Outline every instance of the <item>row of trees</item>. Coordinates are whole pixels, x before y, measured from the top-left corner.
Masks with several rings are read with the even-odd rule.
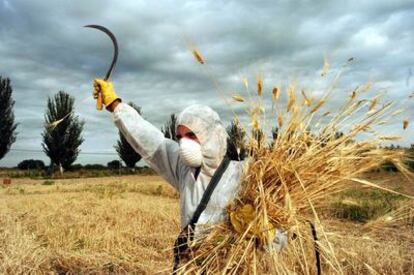
[[[45,124],[42,136],[42,147],[44,152],[50,159],[50,167],[58,167],[61,173],[65,170],[70,168],[79,155],[80,147],[84,140],[82,133],[85,122],[81,120],[75,114],[74,106],[75,100],[73,97],[63,91],[59,91],[55,96],[48,98],[45,116]],[[17,133],[16,129],[18,125],[15,121],[13,109],[15,101],[11,98],[13,90],[9,78],[4,78],[0,76],[0,160],[9,152],[12,145],[16,140]],[[115,147],[120,157],[128,167],[134,168],[136,164],[142,157],[134,151],[123,136],[119,132],[120,139]],[[18,167],[25,170],[29,167],[40,169],[45,169],[44,162],[37,160],[26,160],[19,163]],[[141,114],[141,109],[132,103],[129,104]],[[120,166],[112,161],[107,167]]]
[[[55,96],[48,98],[45,116],[45,124],[42,136],[43,140],[42,145],[43,150],[50,159],[50,168],[58,167],[61,173],[71,167],[79,155],[80,147],[84,140],[82,133],[85,122],[81,120],[75,114],[74,105],[75,99],[71,96],[63,91],[59,91]],[[17,133],[16,129],[18,125],[15,123],[13,111],[14,101],[12,98],[12,89],[9,78],[2,79],[0,75],[0,160],[10,149],[11,145],[15,142]],[[128,168],[134,170],[137,162],[141,161],[141,156],[131,147],[120,131],[119,134],[119,139],[114,147],[119,156]],[[226,128],[230,138],[241,156],[245,155],[246,147],[246,132],[240,125],[236,119]],[[177,141],[175,131],[177,122],[177,118],[175,114],[171,114],[170,118],[166,124],[160,128],[165,137]],[[43,163],[35,163],[29,159],[29,163],[24,161],[19,164],[19,168],[25,169],[29,165],[34,165],[40,169],[45,168]],[[259,130],[251,134],[260,144],[265,136],[263,132]],[[129,101],[129,105],[141,115],[143,115],[142,108]],[[278,133],[278,128],[274,128],[272,132],[273,141],[277,139]],[[116,167],[121,167],[120,162],[113,161],[107,166]],[[411,149],[414,157],[414,146],[412,145]],[[338,133],[337,139],[343,134]]]
[[[44,152],[50,159],[50,168],[54,169],[56,166],[62,174],[64,170],[70,169],[80,153],[80,146],[84,140],[82,133],[85,122],[79,119],[75,112],[74,107],[75,99],[64,91],[59,91],[56,95],[48,98],[46,108],[44,129],[42,133],[42,148]],[[17,134],[16,130],[17,126],[13,112],[14,102],[12,98],[12,87],[8,78],[2,78],[0,75],[0,159],[2,159],[10,149],[11,145],[15,142]],[[119,132],[119,139],[114,147],[119,156],[128,168],[135,169],[136,163],[141,160],[141,156],[133,150],[121,132]],[[175,114],[172,114],[169,121],[160,129],[166,137],[176,141],[175,129],[177,118]],[[46,168],[43,162],[38,160],[24,160],[17,166],[21,169],[42,169]],[[142,115],[142,111],[140,107],[131,102],[127,103],[134,108],[138,113]],[[108,163],[108,167],[119,167],[120,163],[113,161]]]
[[[109,162],[108,162],[106,166],[99,164],[85,164],[87,165],[76,164],[72,165],[71,168],[73,170],[78,170],[82,169],[91,170],[103,170],[108,168],[113,170],[117,170],[124,167],[123,166],[120,160],[113,160]],[[23,170],[43,170],[47,167],[42,160],[32,159],[28,159],[21,161],[17,166],[18,169]]]

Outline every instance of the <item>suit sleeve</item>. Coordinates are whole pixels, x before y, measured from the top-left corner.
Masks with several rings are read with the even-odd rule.
[[[149,165],[153,169],[180,192],[180,173],[183,168],[182,162],[180,161],[178,144],[175,141],[165,138],[162,132],[153,125],[141,117],[137,111],[127,104],[119,103],[113,114],[114,123],[129,143],[134,149]]]

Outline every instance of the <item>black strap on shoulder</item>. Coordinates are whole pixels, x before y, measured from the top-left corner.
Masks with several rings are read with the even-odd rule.
[[[207,205],[214,190],[228,166],[230,162],[229,156],[225,155],[220,165],[215,172],[203,194],[203,196],[193,215],[193,216],[188,225],[193,228],[198,221],[198,220],[200,216],[207,206]]]
[[[227,141],[227,149],[226,154],[211,179],[204,193],[202,198],[193,215],[193,216],[188,225],[194,229],[195,224],[197,223],[200,216],[205,209],[215,188],[226,170],[231,160],[239,160],[239,157],[236,148],[229,138]]]
[[[226,154],[224,157],[219,166],[216,170],[203,194],[202,198],[193,215],[192,218],[186,227],[182,231],[176,240],[174,246],[174,261],[173,274],[176,274],[178,267],[180,259],[180,252],[187,250],[187,244],[188,240],[192,240],[195,227],[197,223],[200,216],[207,206],[208,203],[213,192],[227,168],[231,160],[239,160],[238,156],[237,151],[232,143],[228,139],[227,150]]]

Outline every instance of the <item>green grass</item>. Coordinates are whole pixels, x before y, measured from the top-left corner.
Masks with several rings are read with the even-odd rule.
[[[153,170],[147,167],[140,167],[133,171],[127,168],[122,168],[121,170],[103,169],[86,169],[84,168],[76,170],[70,171],[65,171],[62,176],[57,170],[51,175],[44,170],[33,169],[29,170],[22,170],[11,168],[0,168],[0,177],[20,178],[43,179],[47,180],[52,179],[62,179],[79,178],[102,177],[118,176],[127,175],[152,175],[156,173]]]
[[[379,217],[399,207],[402,201],[407,200],[402,196],[379,190],[354,190],[348,190],[339,194],[339,195],[335,197],[330,207],[330,214],[337,218],[360,222],[365,222]]]

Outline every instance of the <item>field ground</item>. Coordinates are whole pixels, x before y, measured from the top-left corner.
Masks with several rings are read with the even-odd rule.
[[[169,274],[172,258],[171,248],[179,229],[179,215],[178,196],[175,191],[160,178],[156,176],[123,176],[115,177],[51,180],[36,180],[24,178],[12,179],[12,185],[0,187],[0,274],[43,274],[47,273],[94,274],[121,273],[152,274],[156,273]],[[414,274],[414,220],[408,220],[377,229],[371,226],[369,230],[364,225],[407,201],[399,196],[361,190],[354,188],[332,199],[331,207],[320,212],[329,237],[336,246],[339,258],[346,274]],[[403,179],[396,174],[374,174],[373,177],[386,177],[390,180],[385,185],[396,190],[414,194],[413,183]]]

